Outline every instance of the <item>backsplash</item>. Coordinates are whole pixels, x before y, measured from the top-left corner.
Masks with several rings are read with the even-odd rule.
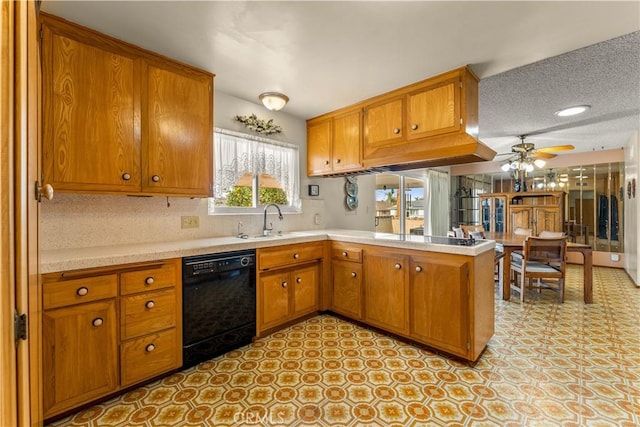
[[[208,215],[207,199],[194,199],[178,197],[140,197],[100,195],[66,194],[57,193],[53,200],[41,203],[40,228],[40,249],[45,251],[68,248],[79,248],[110,245],[182,240],[236,235],[238,221],[243,222],[243,232],[250,234],[260,234],[262,227],[263,215]],[[294,231],[329,228],[334,225],[327,222],[324,199],[302,199],[303,207],[301,214],[286,214],[283,221],[273,220],[274,231]],[[181,229],[181,216],[199,216],[199,228]],[[316,225],[314,221],[316,213],[320,215],[320,224]]]

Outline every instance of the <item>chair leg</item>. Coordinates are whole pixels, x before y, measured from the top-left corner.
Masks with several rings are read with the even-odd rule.
[[[564,278],[560,278],[559,280],[558,278],[559,294],[560,303],[563,303],[564,301]]]
[[[524,296],[526,288],[526,281],[525,274],[520,274],[520,283],[521,281],[520,290],[520,300],[523,304],[524,302]]]

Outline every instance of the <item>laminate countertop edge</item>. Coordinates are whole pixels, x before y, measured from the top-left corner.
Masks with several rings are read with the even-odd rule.
[[[328,229],[330,230],[320,230],[287,232],[280,236],[264,237],[251,237],[247,239],[225,236],[187,240],[130,244],[49,250],[40,252],[40,274],[142,262],[154,261],[198,255],[218,253],[317,241],[328,240],[406,249],[475,256],[495,248],[495,241],[489,240],[480,242],[473,246],[465,246],[425,243],[423,236],[406,235],[402,236],[394,234],[355,230]]]

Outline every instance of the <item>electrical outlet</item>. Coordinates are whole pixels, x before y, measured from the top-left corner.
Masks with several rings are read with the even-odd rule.
[[[199,217],[197,216],[182,216],[181,219],[181,227],[182,229],[193,228],[199,228]]]

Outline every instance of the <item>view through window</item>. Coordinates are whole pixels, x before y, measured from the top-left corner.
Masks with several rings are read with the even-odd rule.
[[[299,167],[298,150],[295,145],[285,143],[256,136],[243,134],[220,129],[216,129],[214,136],[214,197],[209,202],[210,213],[244,213],[258,212],[266,205],[272,203],[280,205],[283,211],[299,211],[301,203],[299,196]]]

